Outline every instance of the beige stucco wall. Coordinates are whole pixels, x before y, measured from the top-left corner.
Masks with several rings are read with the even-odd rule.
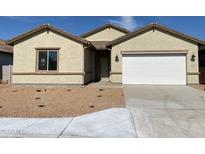
[[[188,50],[187,59],[187,72],[190,73],[196,73],[196,75],[188,75],[187,79],[189,84],[190,83],[199,83],[199,76],[197,73],[199,72],[198,63],[198,45],[186,41],[167,34],[163,32],[156,30],[154,31],[150,30],[150,31],[126,41],[116,45],[112,47],[111,58],[111,72],[115,74],[111,74],[110,79],[112,82],[121,83],[122,81],[122,70],[122,58],[121,51],[149,51],[158,50],[162,51],[165,50]],[[192,55],[193,53],[196,57],[195,61],[193,62],[190,60]],[[119,57],[119,62],[115,62],[115,56],[118,55]]]
[[[83,75],[13,75],[13,83],[16,84],[83,84]]]
[[[85,38],[86,39],[90,41],[110,41],[122,36],[125,35],[124,33],[112,28],[109,28],[105,29],[97,33],[92,35]]]
[[[63,72],[70,73],[70,72],[77,73],[83,73],[84,71],[84,50],[83,45],[68,39],[55,33],[50,31],[49,33],[45,32],[43,32],[24,41],[16,44],[14,46],[14,51],[13,72],[16,73],[31,73],[36,71],[36,49],[34,48],[54,48],[58,47],[60,48],[59,53],[59,72]],[[21,83],[19,82],[34,83],[38,82],[41,83],[46,83],[50,82],[55,83],[78,84],[82,84],[84,83],[82,75],[38,75],[13,75],[13,83]]]

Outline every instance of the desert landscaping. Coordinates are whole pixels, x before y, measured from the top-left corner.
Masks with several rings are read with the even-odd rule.
[[[36,87],[16,86],[0,85],[0,117],[70,117],[77,116],[89,113],[106,109],[114,107],[125,107],[123,92],[123,88],[110,88],[84,87],[47,87],[49,88],[41,87]]]

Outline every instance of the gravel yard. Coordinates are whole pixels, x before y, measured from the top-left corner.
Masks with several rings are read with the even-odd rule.
[[[123,88],[109,88],[87,87],[54,87],[46,88],[15,86],[0,85],[0,117],[68,117],[77,116],[97,111],[114,107],[125,107],[123,92]]]

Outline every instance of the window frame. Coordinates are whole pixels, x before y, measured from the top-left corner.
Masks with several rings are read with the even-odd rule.
[[[36,72],[45,72],[43,73],[50,72],[59,72],[59,52],[60,48],[36,48]],[[56,51],[57,53],[57,69],[55,70],[49,70],[49,51]],[[47,69],[45,70],[39,70],[39,52],[40,52],[43,51],[47,52]]]

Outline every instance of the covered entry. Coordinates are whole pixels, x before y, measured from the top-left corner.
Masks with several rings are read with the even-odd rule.
[[[201,84],[205,84],[205,47],[204,46],[200,48],[202,49],[199,50],[199,72],[200,70],[199,80]]]
[[[123,52],[122,65],[122,76],[123,84],[143,84],[164,85],[186,85],[187,81],[186,80],[186,54],[184,53],[150,53],[142,54],[138,53],[132,54],[128,54],[125,52]]]
[[[109,80],[110,68],[110,51],[97,51],[95,54],[95,81],[107,81]]]
[[[95,74],[94,79],[95,82],[102,81],[109,81],[110,70],[111,66],[111,57],[110,59],[111,53],[110,55],[111,50],[106,47],[107,41],[93,41],[91,42],[94,49],[95,65],[94,70]]]

